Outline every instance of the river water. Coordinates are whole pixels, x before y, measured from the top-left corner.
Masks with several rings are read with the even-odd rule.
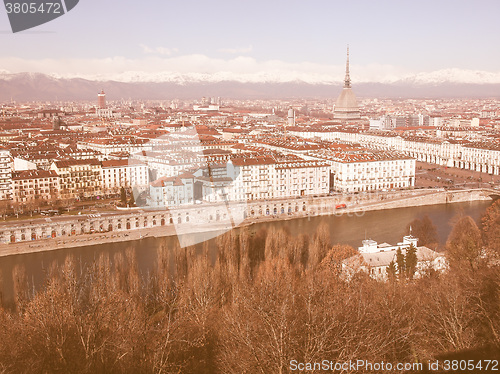
[[[367,212],[360,216],[344,214],[340,215],[302,218],[283,221],[275,221],[259,223],[250,226],[250,230],[255,232],[264,227],[268,229],[272,227],[286,229],[293,235],[303,234],[313,235],[320,224],[326,223],[330,229],[332,244],[343,243],[358,247],[363,239],[368,238],[381,242],[387,242],[393,245],[402,240],[402,236],[408,234],[405,230],[408,224],[416,218],[422,218],[427,214],[437,228],[440,244],[444,244],[451,230],[451,222],[456,215],[461,214],[470,215],[478,224],[487,207],[492,204],[489,200],[471,202],[403,208],[388,210]],[[52,263],[61,264],[69,254],[73,254],[76,259],[84,263],[90,263],[104,253],[108,253],[111,258],[115,254],[129,248],[135,251],[139,268],[144,272],[155,265],[157,249],[163,247],[168,248],[174,246],[177,240],[175,237],[147,238],[142,240],[63,249],[46,252],[0,257],[0,268],[2,284],[0,286],[4,305],[12,304],[12,269],[17,265],[24,266],[30,284],[38,288],[43,284],[47,270]]]

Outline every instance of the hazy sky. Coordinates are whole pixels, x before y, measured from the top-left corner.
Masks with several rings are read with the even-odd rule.
[[[460,1],[422,0],[372,1],[351,0],[339,1],[328,0],[276,1],[270,0],[234,1],[213,1],[81,0],[71,12],[49,23],[18,34],[11,33],[4,7],[0,15],[0,36],[1,40],[0,69],[11,72],[34,71],[64,75],[121,75],[133,71],[138,73],[219,74],[224,77],[233,75],[266,77],[281,74],[321,80],[331,78],[342,79],[346,44],[351,46],[352,80],[379,80],[411,74],[452,68],[500,73],[500,0]]]

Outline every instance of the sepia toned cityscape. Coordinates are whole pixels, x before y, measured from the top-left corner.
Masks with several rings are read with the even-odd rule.
[[[381,40],[378,44],[350,30],[355,18],[343,17],[336,22],[340,35],[320,41],[322,33],[333,30],[327,16],[306,5],[246,4],[240,9],[224,1],[190,7],[185,4],[159,5],[158,14],[149,15],[137,4],[122,3],[123,10],[90,0],[47,24],[17,34],[1,33],[6,47],[0,60],[0,373],[498,373],[500,350],[500,75],[497,52],[491,47],[500,34],[492,13],[479,16],[471,4],[456,3],[453,10],[443,3],[402,4],[390,1],[378,8],[364,1],[357,27]],[[417,18],[402,20],[408,12],[427,17],[436,30],[422,29]],[[471,33],[484,35],[474,46],[460,24],[472,24]],[[89,16],[96,20],[110,23],[88,31]],[[336,10],[353,15],[356,6],[345,3]],[[179,31],[187,20],[197,23],[193,30]],[[395,21],[390,28],[375,21],[386,17]],[[137,15],[136,32],[130,35],[131,15]],[[337,5],[317,3],[332,12]],[[171,21],[165,23],[160,14],[170,14]]]

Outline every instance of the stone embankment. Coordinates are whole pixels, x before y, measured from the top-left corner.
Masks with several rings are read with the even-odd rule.
[[[67,248],[138,240],[147,237],[160,237],[176,235],[185,237],[195,233],[224,232],[233,227],[274,220],[284,220],[318,216],[352,214],[361,215],[368,211],[485,200],[491,200],[499,195],[499,191],[488,189],[473,189],[469,190],[437,191],[431,189],[330,196],[310,198],[249,202],[245,204],[218,204],[212,205],[204,204],[170,210],[142,210],[130,212],[115,212],[101,215],[65,216],[33,220],[6,222],[0,223],[0,256]]]

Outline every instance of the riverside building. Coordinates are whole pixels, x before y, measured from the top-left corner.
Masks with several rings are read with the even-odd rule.
[[[24,171],[14,172],[12,178],[12,198],[13,202],[18,203],[39,202],[52,200],[57,198],[59,190],[59,178],[55,171],[37,170],[26,170]]]
[[[365,133],[353,131],[322,131],[297,128],[289,131],[293,135],[309,139],[336,141],[359,144],[369,148],[381,150],[391,150],[400,152],[417,160],[440,165],[484,172],[488,174],[500,175],[500,146],[494,141],[473,142],[434,138],[429,137],[403,136],[391,134]]]
[[[413,244],[416,250],[417,263],[415,271],[415,277],[417,278],[431,271],[444,272],[448,267],[446,259],[444,255],[429,248],[424,246],[418,246],[418,238],[413,237],[411,234],[403,237],[403,241],[394,245],[386,243],[378,243],[372,239],[363,240],[362,246],[358,248],[359,254],[353,256],[347,259],[342,262],[342,272],[347,279],[351,279],[356,273],[361,272],[367,273],[371,277],[380,281],[386,281],[388,278],[388,269],[392,261],[397,272],[397,256],[398,248],[404,256]]]
[[[86,160],[74,160],[54,161],[51,166],[51,170],[55,171],[59,175],[60,191],[60,197],[64,199],[77,199],[93,197],[100,195],[102,186],[101,174],[102,174],[101,168],[102,170],[101,162],[96,159],[90,159]]]
[[[0,200],[7,200],[11,198],[12,173],[11,161],[10,154],[9,150],[0,147]]]
[[[108,193],[119,193],[121,187],[128,188],[136,187],[141,188],[146,188],[149,182],[148,166],[144,164],[132,159],[129,160],[116,160],[102,161],[101,175],[103,192]]]
[[[310,155],[323,160],[327,163],[331,165],[332,184],[330,189],[340,192],[350,193],[394,189],[408,188],[415,186],[415,159],[408,157],[403,154],[396,152],[375,152],[365,151],[354,153],[339,152],[322,150],[318,152],[310,153]]]

